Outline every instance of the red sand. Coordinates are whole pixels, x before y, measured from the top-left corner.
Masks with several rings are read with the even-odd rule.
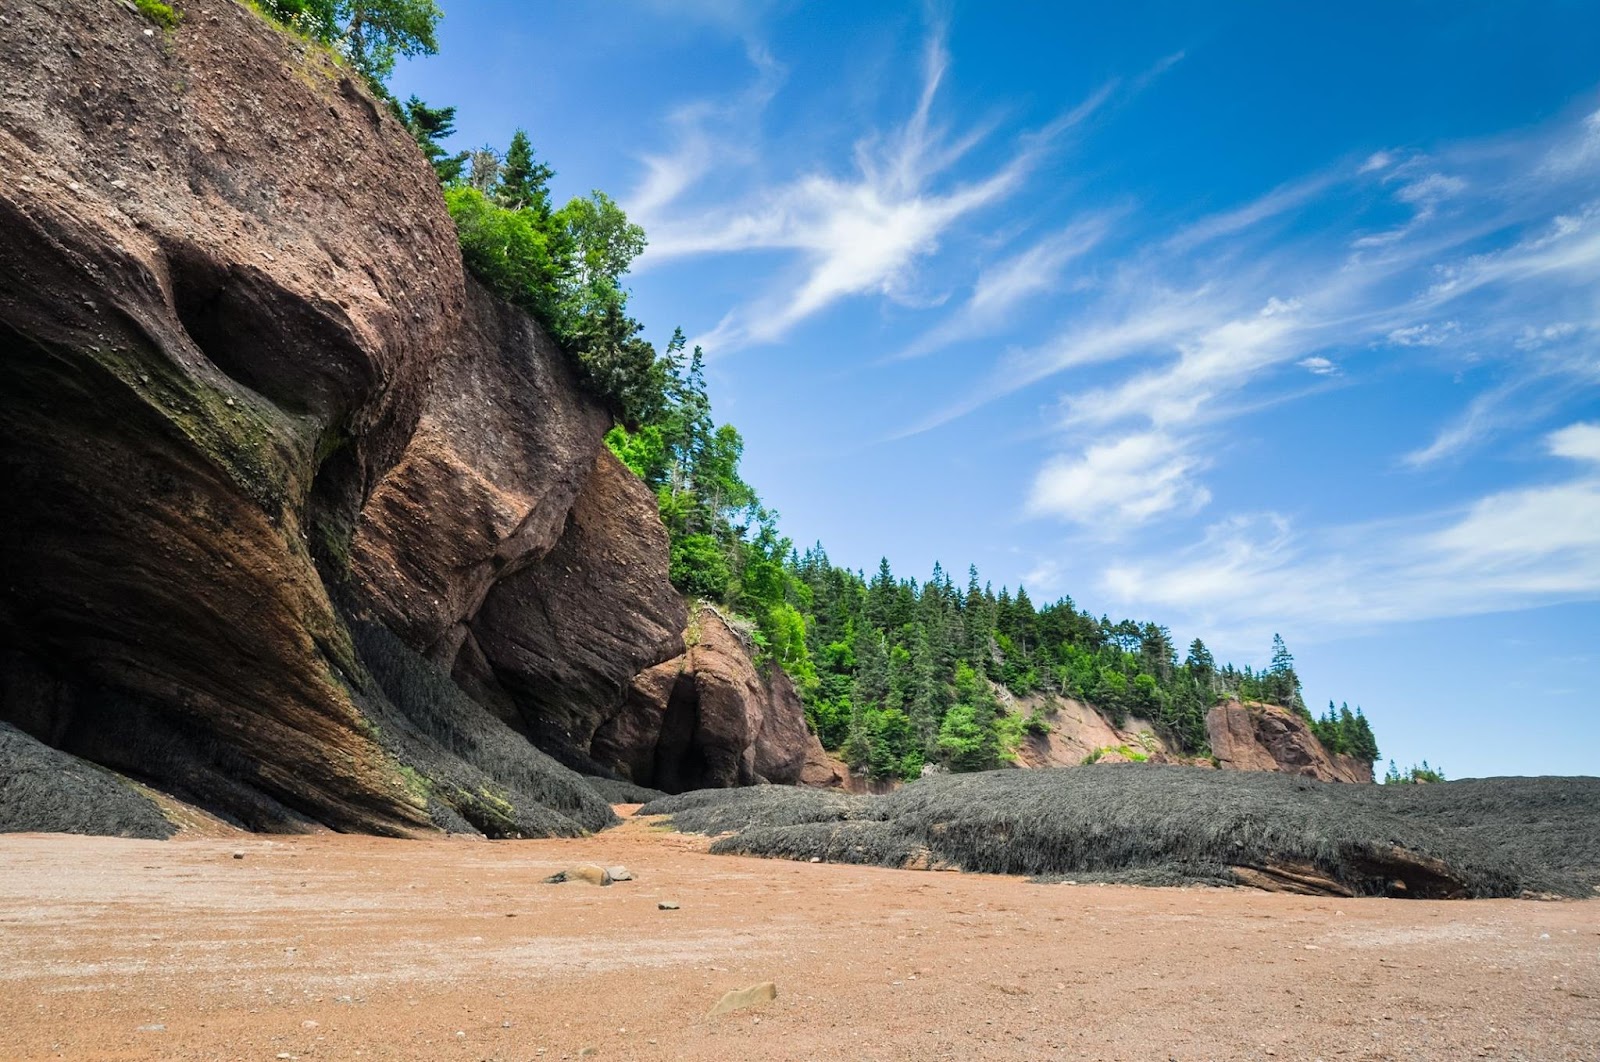
[[[1333,900],[1230,890],[1032,885],[1020,879],[712,857],[702,843],[638,823],[574,842],[389,841],[363,837],[186,837],[161,843],[61,836],[0,836],[0,1059],[40,1059],[639,1059],[1465,1059],[1585,1060],[1600,1059],[1600,902]],[[626,864],[638,879],[604,888],[539,880],[577,861]],[[705,1015],[726,990],[774,980],[778,1000],[725,1018]]]

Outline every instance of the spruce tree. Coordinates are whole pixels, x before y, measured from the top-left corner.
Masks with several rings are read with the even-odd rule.
[[[520,128],[515,131],[505,156],[496,197],[500,204],[510,209],[529,210],[542,221],[547,221],[551,215],[552,207],[548,183],[555,175],[554,169],[542,162],[536,162],[528,135]]]
[[[450,155],[440,143],[455,133],[455,107],[430,107],[416,95],[411,95],[399,108],[402,120],[435,171],[441,183],[447,185],[460,181],[468,159],[468,152]]]

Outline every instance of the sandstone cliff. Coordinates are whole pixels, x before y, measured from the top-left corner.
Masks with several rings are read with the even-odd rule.
[[[568,359],[534,321],[467,278],[433,174],[402,125],[333,59],[231,0],[191,0],[176,31],[159,30],[120,0],[36,0],[5,6],[0,132],[0,482],[0,718],[58,750],[110,767],[260,830],[477,831],[497,836],[579,832],[612,822],[607,804],[573,771],[673,790],[770,782],[865,788],[809,734],[798,695],[780,670],[756,667],[737,633],[711,609],[690,620],[667,578],[667,543],[651,493],[603,448],[611,414],[583,390]],[[1230,705],[1213,713],[1213,743],[1224,766],[1354,778],[1363,772],[1325,756],[1296,718]],[[1021,755],[1030,767],[1077,763],[1100,748],[1163,746],[1069,701]]]
[[[1337,782],[1373,782],[1372,765],[1349,755],[1331,753],[1322,746],[1304,719],[1287,709],[1272,705],[1231,701],[1211,709],[1207,717],[1208,740],[1219,766],[1225,769],[1279,772]]]
[[[1088,703],[1069,698],[1045,698],[1034,696],[1017,699],[1002,691],[1002,702],[1010,712],[1026,715],[1038,712],[1048,727],[1046,734],[1027,734],[1018,753],[1018,765],[1029,768],[1079,766],[1092,757],[1098,762],[1121,762],[1130,759],[1123,749],[1156,762],[1179,762],[1178,758],[1156,731],[1153,722],[1132,716],[1119,728]]]
[[[592,733],[591,755],[600,764],[637,783],[672,793],[701,788],[716,788],[764,783],[796,784],[806,775],[808,764],[820,764],[826,756],[807,727],[803,704],[787,675],[776,667],[759,668],[752,662],[750,648],[716,609],[702,606],[691,620],[686,653],[638,674],[624,704]],[[806,781],[826,785],[831,781],[813,774]]]
[[[609,414],[581,391],[566,360],[529,317],[494,300],[464,276],[455,235],[432,174],[405,129],[334,61],[229,0],[186,2],[180,28],[164,33],[117,0],[36,0],[8,6],[0,77],[0,340],[8,376],[0,395],[0,633],[0,716],[50,744],[200,801],[258,829],[334,828],[398,833],[468,824],[488,832],[556,832],[604,824],[610,813],[565,784],[525,738],[582,767],[591,731],[622,703],[636,672],[680,652],[684,609],[667,581],[665,542],[650,493],[603,450]],[[355,616],[383,625],[406,658],[379,683],[349,634]],[[433,680],[452,671],[477,700],[456,699]]]

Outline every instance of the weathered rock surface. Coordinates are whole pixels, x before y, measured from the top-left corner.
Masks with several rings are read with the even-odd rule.
[[[527,316],[499,302],[469,279],[462,329],[438,367],[417,428],[398,463],[387,471],[360,512],[350,552],[352,578],[377,619],[448,668],[493,585],[550,552],[561,535],[574,502],[590,477],[611,418],[581,393],[569,360]]]
[[[1014,700],[1002,689],[1000,694],[1009,711],[1025,715],[1039,711],[1050,729],[1043,735],[1027,734],[1018,753],[1018,765],[1033,768],[1082,765],[1092,754],[1100,753],[1100,762],[1119,762],[1128,759],[1115,750],[1125,747],[1159,763],[1172,758],[1172,751],[1149,720],[1131,716],[1122,727],[1115,727],[1103,714],[1084,702],[1069,698],[1043,698],[1035,696]]]
[[[851,775],[847,765],[827,751],[813,733],[809,738],[799,784],[812,788],[847,788]]]
[[[1212,708],[1207,717],[1208,740],[1219,765],[1224,769],[1280,772],[1331,781],[1358,783],[1373,781],[1371,765],[1352,756],[1327,752],[1306,722],[1289,710],[1278,706],[1232,701]]]
[[[541,747],[573,767],[592,769],[589,749],[596,730],[623,701],[637,672],[681,651],[685,613],[682,600],[667,580],[667,541],[653,494],[604,448],[593,460],[593,471],[573,506],[559,540],[548,554],[497,582],[469,626],[470,658],[457,667],[457,680],[487,703],[513,703],[523,725]]]
[[[482,815],[514,824],[541,820],[495,803],[529,790],[542,767],[499,752],[449,772],[451,796],[413,765],[460,757],[409,715],[404,740],[374,722],[376,688],[354,651],[342,611],[382,621],[412,650],[473,680],[472,689],[499,719],[535,736],[592,727],[623,698],[634,672],[678,652],[683,613],[666,580],[664,536],[645,491],[602,452],[608,414],[579,391],[570,368],[534,323],[465,280],[455,234],[431,171],[402,125],[329,57],[229,0],[193,0],[176,31],[163,32],[118,0],[36,0],[7,7],[0,102],[0,348],[8,374],[0,399],[0,716],[55,747],[134,775],[257,829],[337,828],[392,833],[467,826],[451,799],[476,800]],[[460,705],[452,706],[449,733],[491,734]],[[492,772],[509,763],[523,779],[505,786]]]
[[[624,705],[591,734],[590,755],[597,762],[638,783],[673,793],[702,788],[719,788],[768,782],[791,785],[800,781],[816,739],[806,727],[803,705],[786,674],[774,667],[764,676],[751,661],[749,648],[713,608],[701,608],[694,619],[685,654],[642,672],[635,678]]]

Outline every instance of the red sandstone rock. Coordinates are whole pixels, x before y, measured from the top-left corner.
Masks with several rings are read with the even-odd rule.
[[[1271,705],[1232,701],[1212,708],[1207,717],[1208,738],[1214,755],[1223,769],[1285,772],[1330,781],[1353,782],[1372,782],[1371,765],[1350,756],[1330,753],[1321,745],[1304,720],[1288,709]]]
[[[788,677],[774,666],[764,673],[753,664],[749,647],[714,608],[703,607],[696,613],[688,638],[691,644],[682,656],[642,672],[634,681],[624,706],[595,732],[590,751],[595,760],[636,782],[672,792],[770,782],[789,785],[801,781],[816,740],[807,728],[803,706]]]

